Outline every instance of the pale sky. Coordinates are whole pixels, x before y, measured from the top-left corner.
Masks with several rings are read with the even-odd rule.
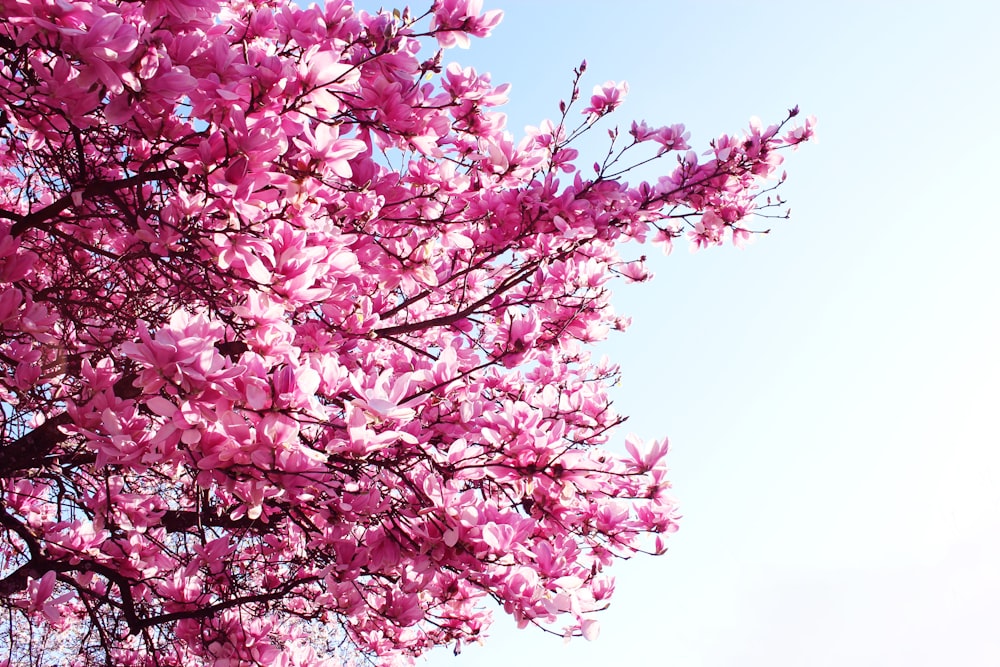
[[[628,80],[632,93],[615,117],[624,130],[635,117],[656,125],[685,122],[697,148],[719,133],[739,130],[753,114],[775,122],[794,104],[819,118],[819,142],[788,156],[785,195],[794,215],[747,248],[689,253],[682,243],[669,258],[648,247],[656,280],[620,291],[615,305],[635,323],[603,348],[625,371],[616,407],[633,418],[618,435],[670,436],[672,479],[685,517],[666,557],[636,559],[617,568],[617,592],[596,642],[563,641],[530,629],[516,632],[500,613],[491,640],[456,657],[441,650],[418,663],[430,667],[665,665],[678,667],[985,666],[1000,665],[1000,363],[1000,210],[998,205],[1000,90],[1000,6],[992,2],[836,2],[552,1],[484,0],[484,7],[505,9],[506,19],[492,37],[445,56],[514,83],[508,110],[513,134],[556,114],[558,99],[567,95],[574,65],[589,60],[584,92],[608,79]],[[604,146],[597,140],[580,163],[598,159]]]

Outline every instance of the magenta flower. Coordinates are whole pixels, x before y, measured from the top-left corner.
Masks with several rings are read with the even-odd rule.
[[[435,0],[427,11],[360,12],[343,0],[308,7],[267,1],[149,0],[145,2],[0,0],[0,121],[0,391],[5,427],[0,438],[0,604],[9,627],[4,646],[12,663],[330,666],[344,664],[333,643],[378,664],[401,664],[439,645],[460,648],[485,636],[492,599],[519,624],[594,640],[615,584],[606,571],[617,559],[662,552],[679,519],[666,471],[667,441],[625,438],[625,453],[615,451],[620,422],[608,393],[620,374],[613,362],[593,355],[592,344],[629,325],[611,300],[614,285],[652,277],[639,253],[618,255],[624,244],[652,241],[667,250],[685,233],[696,248],[746,242],[755,232],[754,217],[784,203],[773,191],[784,152],[813,137],[814,118],[797,127],[753,121],[742,134],[720,135],[699,157],[684,126],[632,123],[625,141],[611,128],[612,152],[581,156],[579,139],[623,103],[629,86],[609,80],[579,102],[584,62],[557,117],[517,135],[500,109],[512,88],[438,52],[489,34],[503,15],[475,0]],[[642,181],[638,170],[665,164],[658,179]],[[587,119],[573,123],[575,104]]]

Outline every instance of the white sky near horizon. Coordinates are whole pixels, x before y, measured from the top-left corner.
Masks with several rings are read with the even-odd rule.
[[[744,250],[725,248],[690,254],[683,243],[668,257],[646,247],[656,279],[618,292],[616,309],[633,317],[633,327],[602,348],[624,369],[615,405],[631,419],[618,436],[671,437],[671,477],[685,517],[666,557],[637,559],[617,566],[617,591],[597,642],[563,641],[532,629],[517,632],[501,614],[485,647],[469,646],[458,658],[440,650],[417,662],[428,667],[665,665],[670,667],[987,666],[1000,664],[1000,354],[998,164],[1000,150],[999,5],[991,2],[764,2],[484,0],[484,7],[505,9],[506,17],[493,36],[444,58],[492,72],[495,82],[511,81],[510,129],[515,135],[557,113],[557,101],[568,94],[573,67],[588,59],[584,93],[608,79],[629,80],[629,100],[611,119],[625,130],[634,117],[655,125],[686,122],[698,151],[716,134],[741,130],[751,115],[776,123],[794,103],[819,118],[819,141],[785,157],[789,178],[782,190],[794,213]],[[599,159],[605,146],[599,131],[580,165]]]

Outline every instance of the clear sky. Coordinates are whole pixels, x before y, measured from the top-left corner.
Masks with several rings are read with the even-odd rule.
[[[513,83],[509,128],[516,134],[550,116],[569,88],[572,68],[586,57],[589,68],[584,90],[608,79],[629,80],[631,97],[614,117],[624,130],[632,118],[689,125],[694,146],[743,127],[752,114],[776,122],[794,103],[819,118],[819,142],[788,156],[785,194],[794,216],[744,250],[728,248],[690,255],[682,244],[668,258],[649,248],[656,280],[620,291],[616,304],[635,324],[604,347],[625,371],[616,407],[633,417],[625,428],[646,437],[670,436],[672,477],[685,517],[667,555],[620,564],[617,593],[597,642],[563,641],[498,620],[487,646],[432,654],[420,664],[435,667],[666,665],[679,667],[988,666],[1000,664],[1000,281],[1000,165],[1000,39],[1000,4],[992,2],[765,2],[484,0],[484,6],[507,11],[493,37],[445,56]]]

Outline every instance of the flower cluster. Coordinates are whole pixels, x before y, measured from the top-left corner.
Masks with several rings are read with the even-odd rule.
[[[632,124],[631,141],[585,175],[570,144],[622,103],[626,84],[598,85],[575,127],[567,105],[519,139],[507,132],[501,106],[509,90],[483,73],[424,54],[488,35],[502,15],[473,0],[436,0],[425,14],[358,12],[345,0],[305,8],[269,0],[171,0],[79,2],[0,0],[0,445],[0,604],[11,624],[0,645],[12,662],[87,665],[338,665],[337,642],[388,663],[440,646],[479,641],[490,623],[489,598],[519,622],[591,639],[614,587],[608,566],[637,552],[660,553],[678,518],[665,473],[666,442],[626,441],[622,455],[611,444],[617,416],[607,395],[618,369],[591,357],[589,345],[626,325],[609,304],[613,280],[645,281],[651,276],[642,261],[618,257],[620,243],[648,238],[666,247],[687,232],[698,248],[747,237],[751,218],[781,201],[760,203],[786,149],[810,138],[814,127],[752,123],[746,135],[719,137],[698,157],[683,126]],[[660,180],[629,185],[621,177],[637,164],[677,157]]]

